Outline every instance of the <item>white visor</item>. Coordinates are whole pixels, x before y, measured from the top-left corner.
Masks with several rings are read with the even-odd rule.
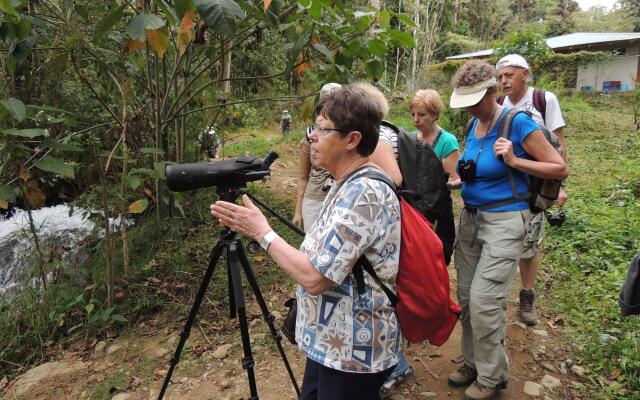
[[[463,108],[472,106],[480,102],[486,93],[488,88],[496,86],[497,84],[495,77],[489,79],[472,86],[461,86],[457,88],[454,88],[450,101],[450,108]]]

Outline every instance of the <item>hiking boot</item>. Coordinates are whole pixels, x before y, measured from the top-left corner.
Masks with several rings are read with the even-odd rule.
[[[489,400],[493,399],[497,394],[497,389],[488,387],[483,385],[476,381],[474,381],[473,384],[466,389],[464,399],[467,400]]]
[[[520,294],[519,315],[522,322],[529,326],[533,326],[537,324],[537,313],[534,301],[535,299],[535,292],[531,289],[521,289]]]
[[[450,374],[448,378],[448,385],[455,387],[464,387],[469,385],[474,382],[477,376],[477,370],[467,366],[468,365],[464,365],[456,371]]]

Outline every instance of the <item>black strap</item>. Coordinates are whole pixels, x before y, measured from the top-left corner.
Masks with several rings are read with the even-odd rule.
[[[393,306],[397,304],[398,300],[397,296],[385,285],[380,280],[371,264],[364,254],[356,261],[352,271],[355,280],[358,293],[361,295],[365,293],[365,287],[363,270],[367,272],[376,282],[384,292]],[[372,171],[367,171],[359,176],[382,181],[391,187],[394,192],[398,197],[400,201],[400,197],[393,181],[387,176],[380,172]]]
[[[498,96],[496,100],[497,104],[502,105],[503,105],[505,98],[505,96],[503,95],[499,96]]]
[[[442,128],[440,128],[436,137],[431,146],[434,150],[435,152],[435,148],[441,137],[443,132]]]

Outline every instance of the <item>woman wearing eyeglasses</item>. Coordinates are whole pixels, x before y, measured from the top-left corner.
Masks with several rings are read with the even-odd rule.
[[[473,118],[466,140],[466,147],[458,164],[459,181],[454,185],[462,185],[461,193],[465,206],[461,214],[454,257],[457,271],[457,296],[461,308],[463,366],[449,375],[448,384],[457,387],[467,387],[464,399],[483,400],[495,398],[498,389],[506,387],[508,379],[508,361],[504,344],[507,302],[509,290],[512,284],[526,231],[531,214],[526,196],[528,174],[543,178],[565,179],[569,170],[560,155],[547,141],[536,123],[523,112],[514,116],[508,138],[499,137],[500,124],[507,114],[507,108],[496,103],[497,85],[494,66],[482,61],[475,60],[466,63],[458,70],[452,81],[454,90],[450,102],[451,108],[464,108]]]
[[[304,228],[305,232],[309,230],[316,219],[322,207],[323,202],[333,182],[330,173],[324,169],[318,168],[312,164],[309,137],[315,126],[311,125],[307,127],[305,137],[300,143],[299,148],[299,159],[298,180],[295,211],[293,219],[293,223]],[[336,83],[327,83],[321,88],[319,96],[321,100],[333,91],[340,89],[341,85]]]
[[[262,213],[252,203],[247,196],[243,196],[244,206],[220,201],[211,206],[212,214],[224,225],[237,232],[257,240],[280,267],[298,282],[295,339],[307,359],[300,398],[304,400],[362,400],[379,399],[379,388],[398,362],[402,346],[402,337],[394,309],[381,287],[369,274],[364,274],[365,293],[359,294],[351,269],[362,255],[368,259],[383,284],[395,292],[400,248],[400,205],[397,197],[390,185],[365,175],[373,172],[382,173],[369,159],[377,144],[382,113],[379,106],[360,89],[346,86],[330,94],[319,103],[315,129],[310,134],[311,160],[315,166],[326,169],[335,179],[336,183],[328,193],[318,218],[306,235],[299,249],[293,247],[275,233]]]

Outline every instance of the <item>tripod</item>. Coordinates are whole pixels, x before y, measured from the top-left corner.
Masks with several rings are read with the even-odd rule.
[[[281,343],[282,337],[277,331],[273,323],[274,319],[268,308],[246,255],[241,241],[236,238],[236,233],[228,229],[222,229],[217,242],[213,247],[210,254],[208,266],[187,319],[181,332],[179,341],[170,362],[170,366],[157,400],[162,400],[188,337],[216,266],[222,253],[226,249],[230,314],[230,318],[238,317],[241,334],[243,352],[242,367],[246,369],[250,388],[251,400],[258,400],[254,368],[255,363],[252,354],[246,314],[246,310],[240,269],[242,269],[259,305],[264,319],[268,326],[276,344],[298,397],[300,396],[300,391]],[[239,194],[244,192],[238,189],[219,189],[218,193],[222,201],[235,202]],[[288,222],[274,211],[267,207],[267,209],[279,218]],[[259,205],[265,205],[258,201]],[[255,200],[253,196],[249,196]]]

